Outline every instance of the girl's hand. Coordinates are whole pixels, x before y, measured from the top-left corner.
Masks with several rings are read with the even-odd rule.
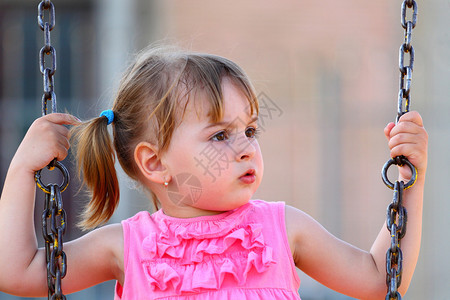
[[[427,150],[428,136],[423,124],[422,118],[418,112],[412,111],[401,116],[397,125],[390,123],[385,127],[384,132],[388,140],[388,145],[390,149],[390,154],[392,158],[402,155],[406,157],[416,168],[419,176],[423,178],[422,174],[425,174],[427,166]],[[409,167],[405,166],[399,168],[399,174],[400,180],[409,181],[411,174]]]
[[[55,158],[59,161],[63,160],[67,156],[69,147],[69,129],[62,125],[76,125],[82,122],[72,115],[59,113],[53,113],[39,118],[34,121],[21,143],[11,163],[17,164],[20,167],[33,173],[45,167]]]

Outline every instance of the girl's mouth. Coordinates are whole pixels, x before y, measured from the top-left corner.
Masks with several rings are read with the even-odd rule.
[[[256,179],[255,170],[253,169],[249,169],[248,171],[241,176],[239,178],[240,181],[245,184],[250,184],[254,183]]]

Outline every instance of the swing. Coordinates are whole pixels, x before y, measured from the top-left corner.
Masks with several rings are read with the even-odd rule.
[[[67,187],[69,183],[69,174],[65,166],[55,159],[47,166],[51,170],[57,168],[62,174],[63,179],[61,184],[44,184],[41,179],[41,171],[36,172],[35,176],[36,184],[45,194],[45,202],[42,217],[42,232],[45,242],[46,261],[47,267],[48,299],[67,299],[62,291],[61,280],[65,277],[67,270],[67,259],[63,249],[63,237],[66,227],[66,214],[63,208],[61,194]],[[414,185],[417,175],[415,168],[404,156],[389,159],[382,168],[382,179],[386,186],[394,191],[393,200],[387,208],[387,227],[391,235],[391,244],[386,253],[386,279],[387,291],[386,300],[402,299],[397,287],[401,286],[402,269],[402,252],[400,246],[400,241],[406,233],[407,211],[402,205],[402,195],[404,190]],[[55,9],[51,0],[42,0],[38,6],[38,25],[44,33],[44,44],[39,53],[40,71],[43,77],[44,92],[42,98],[42,115],[46,115],[57,111],[53,76],[56,70],[56,51],[50,42],[50,33],[55,25]],[[411,43],[412,31],[415,27],[417,19],[417,5],[415,0],[403,0],[401,8],[401,23],[405,31],[405,39],[399,50],[399,61],[400,79],[396,123],[403,114],[409,112],[410,101],[410,91],[414,59],[414,49]],[[409,182],[397,181],[393,183],[388,179],[387,172],[391,165],[408,166],[411,170],[412,176]],[[406,20],[407,9],[412,9],[412,15],[411,20]],[[409,54],[409,65],[404,65],[405,52]],[[46,56],[50,56],[51,62],[50,67],[46,67]],[[51,108],[50,113],[47,107],[47,101],[51,101]],[[47,13],[47,18],[43,15]]]
[[[401,295],[397,290],[401,283],[402,275],[402,260],[403,256],[400,246],[400,241],[406,233],[407,211],[402,205],[402,194],[404,190],[410,188],[415,182],[417,178],[417,169],[403,156],[389,159],[382,169],[382,178],[387,187],[394,190],[393,200],[387,209],[387,219],[386,224],[391,236],[391,244],[386,253],[386,283],[388,290],[385,300],[392,300],[401,299]],[[412,31],[416,24],[417,18],[417,5],[415,0],[404,0],[401,7],[401,24],[405,31],[405,39],[399,50],[399,64],[400,78],[398,100],[398,109],[395,123],[397,123],[402,115],[409,112],[410,100],[410,91],[414,59],[414,49],[411,43]],[[407,165],[411,170],[412,175],[410,180],[407,184],[402,181],[390,182],[387,176],[387,171],[391,165],[396,165],[400,166]],[[406,21],[406,12],[408,8],[413,10],[411,20]],[[404,66],[404,59],[405,53],[409,53],[409,65]]]

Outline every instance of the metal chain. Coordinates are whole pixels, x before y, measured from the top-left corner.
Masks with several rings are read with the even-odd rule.
[[[67,266],[67,260],[66,255],[63,250],[63,238],[66,228],[66,213],[63,208],[63,204],[61,194],[67,187],[69,182],[69,174],[65,166],[54,159],[47,167],[50,171],[56,167],[62,173],[63,181],[60,185],[56,184],[44,184],[41,179],[41,170],[37,171],[35,175],[36,184],[41,190],[45,192],[45,199],[44,210],[42,216],[42,232],[45,242],[45,246],[47,269],[48,299],[66,299],[62,292],[61,281],[66,276]],[[57,112],[56,97],[54,90],[54,76],[56,69],[56,50],[51,44],[51,39],[50,31],[55,27],[55,11],[53,3],[49,0],[45,0],[40,2],[38,6],[38,22],[39,26],[44,33],[44,39],[45,43],[39,53],[40,72],[42,73],[43,77],[44,92],[42,98],[42,115],[48,115],[47,101],[52,101],[50,114]],[[50,57],[51,64],[46,67],[46,57]]]
[[[400,247],[400,242],[406,233],[407,213],[406,209],[402,206],[402,201],[403,191],[413,185],[417,178],[417,172],[414,166],[403,156],[392,158],[383,166],[382,175],[383,182],[390,188],[394,190],[393,200],[387,209],[387,220],[386,224],[391,236],[391,244],[386,254],[386,278],[387,290],[386,300],[402,299],[397,287],[401,286],[403,253]],[[410,92],[412,77],[414,58],[414,49],[411,44],[412,32],[416,25],[417,17],[417,5],[415,0],[404,0],[401,7],[401,22],[402,26],[405,30],[405,39],[399,50],[399,61],[400,79],[398,99],[398,109],[396,119],[397,124],[402,115],[408,112],[411,100]],[[391,165],[395,165],[402,166],[407,165],[411,170],[412,175],[410,181],[406,184],[402,181],[390,182],[387,176],[387,171]],[[412,9],[412,13],[411,20],[407,20],[407,9]],[[404,65],[405,59],[405,54],[409,54],[409,65]]]

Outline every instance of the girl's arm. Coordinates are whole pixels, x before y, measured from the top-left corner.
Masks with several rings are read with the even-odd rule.
[[[76,125],[79,121],[72,116],[65,114],[50,114],[35,121],[28,131],[11,162],[6,178],[0,200],[0,276],[0,291],[22,296],[45,296],[47,292],[47,279],[44,249],[38,249],[34,225],[34,208],[36,185],[34,181],[34,172],[43,168],[55,158],[60,161],[66,157],[69,149],[68,130],[64,125]],[[121,279],[121,271],[123,264],[121,260],[123,249],[121,225],[111,225],[93,232],[75,241],[64,244],[64,250],[68,257],[68,271],[66,277],[63,281],[63,293],[69,293],[109,279]]]
[[[286,224],[291,248],[296,266],[312,277],[327,286],[341,293],[360,299],[384,299],[387,290],[386,283],[386,252],[390,245],[390,233],[384,224],[370,251],[364,251],[350,245],[338,239],[325,230],[322,226],[305,213],[291,207],[286,207]],[[403,192],[403,203],[408,213],[408,223],[405,237],[401,241],[401,246],[403,253],[403,272],[402,281],[399,291],[403,296],[407,290],[413,274],[419,254],[421,235],[423,194],[427,161],[427,142],[428,138],[420,116],[417,112],[410,112],[401,117],[399,123],[395,126],[391,123],[385,129],[385,134],[388,139],[392,157],[403,155],[407,157],[411,163],[415,165],[418,171],[418,177],[414,186]],[[400,169],[399,180],[409,181],[410,171],[405,167]]]

